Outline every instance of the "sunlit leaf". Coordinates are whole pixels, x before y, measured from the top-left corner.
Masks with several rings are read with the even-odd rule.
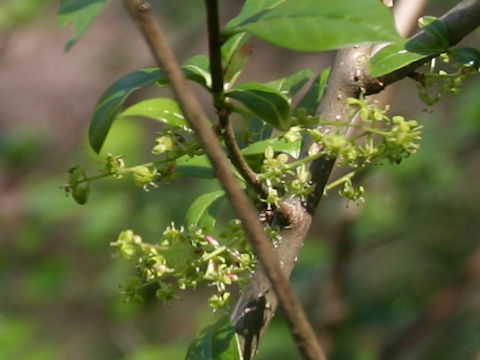
[[[426,36],[418,37],[414,37],[411,39],[405,39],[391,44],[379,51],[371,60],[369,64],[369,71],[371,75],[377,77],[391,72],[417,61],[430,56],[434,56],[448,51],[449,40],[447,27],[439,20],[432,17],[423,17],[424,21],[422,28],[426,33]]]
[[[119,114],[118,117],[145,117],[165,123],[173,127],[179,128],[185,131],[191,131],[179,105],[175,100],[167,98],[155,98],[142,101],[129,107]]]
[[[392,16],[388,9],[378,1],[366,0],[330,0],[326,1],[310,0],[286,0],[281,2],[271,1],[266,3],[271,6],[261,12],[249,11],[245,16],[232,20],[227,27],[226,34],[246,31],[271,43],[278,46],[298,51],[320,51],[331,50],[355,45],[363,42],[396,41],[400,38],[395,29]]]
[[[187,212],[185,218],[185,224],[203,228],[206,233],[210,232],[214,228],[218,211],[218,200],[224,196],[224,190],[219,190],[204,194],[200,196],[192,203]]]
[[[72,24],[74,29],[74,33],[71,40],[67,43],[66,48],[68,50],[73,46],[105,8],[111,0],[62,0],[58,16],[58,21],[62,27]]]
[[[158,81],[165,81],[165,74],[160,68],[145,68],[132,73],[118,80],[108,88],[99,100],[93,114],[89,129],[89,141],[92,148],[95,152],[99,152],[112,125],[127,97],[134,91],[152,84]]]
[[[286,97],[279,92],[265,85],[252,82],[246,83],[234,88],[225,95],[240,102],[255,115],[264,121],[276,128],[282,130],[288,130],[290,118],[290,106]]]
[[[235,329],[228,316],[224,316],[214,324],[206,328],[201,332],[190,346],[187,353],[185,360],[243,360],[239,346],[238,338]]]
[[[407,42],[406,40],[399,43],[395,43],[387,46],[378,52],[371,60],[369,64],[369,72],[371,76],[377,77],[391,72],[417,61],[432,55],[436,55],[442,53],[443,49],[417,50],[419,52],[407,51]]]

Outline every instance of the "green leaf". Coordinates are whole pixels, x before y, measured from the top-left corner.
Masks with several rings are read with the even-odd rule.
[[[293,97],[313,75],[314,73],[312,69],[307,68],[299,71],[289,76],[266,83],[265,85],[270,87],[278,91],[287,95],[290,100]]]
[[[250,111],[264,121],[276,128],[282,130],[288,130],[290,118],[290,106],[288,100],[284,95],[270,87],[254,82],[246,83],[234,88],[226,94],[226,96],[236,100],[243,104]]]
[[[225,73],[224,76],[224,82],[232,86],[239,76],[250,59],[252,51],[252,45],[247,42],[251,36],[246,33],[240,33],[230,38],[223,44],[221,49],[222,55],[222,65]]]
[[[376,77],[384,75],[422,59],[434,55],[438,55],[446,50],[439,48],[436,49],[432,48],[428,49],[428,48],[421,49],[418,44],[415,44],[415,51],[408,51],[408,41],[405,40],[399,43],[394,43],[382,49],[370,60],[369,67],[369,72],[371,76]]]
[[[196,82],[201,85],[207,89],[211,88],[212,81],[211,78],[209,60],[206,56],[202,55],[198,55],[193,57],[188,60],[182,65],[182,69],[186,78],[192,81]],[[159,86],[164,86],[168,85],[168,80],[164,78],[164,81],[159,81]]]
[[[89,128],[89,141],[92,148],[95,152],[99,152],[112,125],[127,97],[134,91],[152,84],[158,81],[165,81],[165,75],[162,69],[156,68],[145,68],[132,73],[118,80],[108,88],[98,101]]]
[[[74,28],[74,33],[72,39],[67,43],[66,48],[68,50],[73,46],[105,8],[111,0],[63,0],[58,15],[58,19],[59,23],[62,27],[66,27],[67,25],[72,24]]]
[[[185,155],[177,160],[176,164],[176,171],[180,174],[193,177],[211,179],[216,177],[210,162],[205,154],[203,155],[191,157],[189,155]]]
[[[420,27],[427,33],[432,37],[427,42],[423,41],[419,43],[419,48],[425,48],[426,43],[434,44],[433,48],[437,49],[440,48],[447,49],[450,43],[450,39],[447,27],[442,21],[435,17],[431,16],[422,16],[419,20]],[[410,47],[413,48],[415,47],[415,42],[413,38],[410,43]]]
[[[238,32],[246,31],[271,43],[278,46],[298,51],[320,51],[331,50],[355,45],[363,42],[396,41],[400,39],[395,29],[392,16],[388,9],[378,1],[366,0],[326,0],[322,1],[314,0],[286,0],[282,2],[269,1],[270,9],[259,12],[249,11],[248,16],[243,16],[238,20],[233,21],[227,26],[226,35]]]
[[[369,62],[369,72],[371,76],[376,77],[386,74],[423,58],[427,56],[427,55],[417,53],[409,52],[405,49],[406,41],[401,41],[403,42],[391,44],[380,50]]]
[[[300,140],[293,142],[288,142],[282,139],[274,138],[256,142],[243,149],[241,151],[244,156],[255,155],[263,155],[268,146],[272,147],[275,152],[282,152],[287,154],[291,156],[296,159],[299,157],[301,148],[301,142]]]
[[[249,116],[248,118],[247,116],[248,126],[248,131],[254,136],[250,139],[253,141],[257,141],[266,139],[271,137],[271,135],[273,131],[273,127],[267,123],[254,116]]]
[[[185,131],[191,131],[191,130],[178,104],[175,100],[167,98],[155,98],[142,101],[129,107],[119,114],[117,118],[124,117],[145,117],[165,123],[173,127],[181,129]]]
[[[309,89],[302,98],[297,105],[295,109],[305,108],[308,115],[315,115],[326,88],[331,69],[327,68],[316,78]]]
[[[191,225],[203,228],[206,233],[212,231],[215,225],[216,219],[218,212],[218,200],[224,196],[224,190],[219,190],[208,193],[202,195],[197,198],[192,204],[187,211],[185,219],[185,223],[187,226]]]
[[[235,329],[228,316],[224,316],[214,324],[204,329],[197,337],[189,347],[185,360],[242,360],[243,357],[240,350],[237,333],[235,333]]]
[[[89,139],[92,149],[98,153],[99,152],[112,125],[127,97],[134,91],[157,82],[160,86],[164,86],[168,84],[168,80],[163,70],[159,68],[144,68],[128,75],[118,80],[107,89],[98,102],[91,121],[89,131]],[[188,79],[196,82],[207,88],[211,87],[211,78],[209,70],[209,60],[204,56],[196,56],[185,62],[182,68],[183,72]]]
[[[453,50],[449,53],[452,57],[455,62],[463,65],[464,66],[472,67],[478,69],[480,65],[480,51],[474,48],[459,48]]]
[[[391,72],[429,56],[434,56],[448,51],[449,41],[448,31],[445,25],[438,19],[431,17],[423,17],[423,23],[422,28],[427,34],[427,36],[420,37],[415,37],[411,39],[405,39],[389,45],[378,52],[371,60],[369,64],[369,71],[372,76],[377,77]]]
[[[237,26],[253,16],[264,11],[266,11],[273,8],[286,0],[247,0],[244,4],[238,16],[233,19],[228,23],[227,28],[231,28]]]

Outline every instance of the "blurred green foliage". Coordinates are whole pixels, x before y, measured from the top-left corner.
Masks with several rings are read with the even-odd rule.
[[[14,26],[20,25],[23,23],[27,22],[33,18],[40,15],[44,10],[46,5],[53,2],[52,0],[4,0],[0,5],[0,30],[5,29],[11,28]]]

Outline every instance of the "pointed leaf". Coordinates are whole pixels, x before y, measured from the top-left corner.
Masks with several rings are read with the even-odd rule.
[[[395,29],[392,16],[388,9],[378,1],[366,0],[327,0],[323,1],[313,0],[285,0],[268,10],[262,11],[246,19],[242,18],[238,21],[233,21],[227,26],[226,35],[238,32],[246,31],[271,43],[278,46],[298,51],[320,51],[331,50],[355,45],[362,42],[395,41],[400,39]],[[270,4],[276,4],[273,0]]]
[[[155,98],[142,101],[129,107],[119,114],[117,118],[124,117],[145,117],[165,123],[173,127],[181,129],[190,133],[191,130],[178,104],[175,100],[167,98]]]
[[[111,0],[63,0],[58,15],[58,20],[61,26],[65,27],[70,24],[72,24],[74,28],[74,33],[72,39],[67,43],[66,48],[68,50],[73,46],[105,8]]]
[[[225,83],[230,87],[231,87],[243,70],[250,59],[252,52],[252,45],[247,42],[251,36],[246,33],[240,33],[228,39],[221,47],[222,57],[222,65],[225,73],[224,78]]]
[[[316,78],[309,89],[302,98],[297,105],[295,109],[305,108],[308,115],[315,115],[326,88],[328,80],[330,73],[330,68],[327,68]]]
[[[313,75],[313,70],[308,68],[299,71],[289,76],[266,83],[265,85],[271,87],[280,92],[284,94],[290,99],[294,96]]]
[[[92,148],[95,152],[99,152],[113,123],[127,97],[134,91],[152,84],[157,81],[165,79],[165,74],[160,68],[145,68],[130,74],[120,79],[110,86],[100,98],[95,109],[89,128],[89,141]]]
[[[246,83],[234,88],[225,95],[240,102],[254,114],[277,129],[284,130],[288,130],[290,118],[290,106],[286,97],[279,92],[267,86],[257,83],[252,82],[250,83]]]
[[[224,190],[219,190],[208,193],[202,195],[197,198],[188,209],[185,219],[185,224],[203,228],[205,233],[211,232],[215,225],[216,219],[218,212],[218,200],[224,196]]]
[[[185,360],[243,360],[240,349],[237,335],[235,329],[228,316],[224,316],[214,324],[206,328],[201,332],[190,346],[187,353]]]

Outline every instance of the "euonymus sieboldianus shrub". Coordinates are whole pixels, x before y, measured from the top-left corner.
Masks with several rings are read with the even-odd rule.
[[[344,175],[326,185],[324,193],[335,190],[350,201],[363,201],[365,189],[355,183],[355,175],[369,166],[384,163],[399,164],[419,149],[422,127],[417,121],[389,114],[388,107],[382,108],[362,96],[344,99],[349,111],[348,118],[324,119],[316,113],[328,82],[329,68],[317,75],[313,69],[304,69],[289,76],[264,83],[252,82],[236,83],[252,54],[249,39],[258,37],[275,45],[296,51],[322,51],[343,48],[366,42],[390,42],[370,62],[370,75],[380,76],[428,56],[436,58],[425,71],[416,73],[421,99],[430,104],[438,101],[442,94],[457,91],[470,75],[478,73],[480,53],[472,48],[449,49],[448,35],[441,22],[431,17],[423,18],[422,25],[431,36],[429,43],[403,39],[396,33],[390,12],[380,1],[364,0],[341,0],[320,2],[316,0],[247,0],[237,17],[230,21],[220,35],[224,88],[218,93],[212,89],[213,76],[208,57],[199,55],[187,60],[182,66],[185,77],[212,93],[216,108],[233,115],[234,131],[233,140],[220,122],[211,121],[220,139],[230,153],[232,140],[240,149],[235,156],[246,163],[260,185],[255,189],[241,171],[236,174],[260,210],[260,218],[273,243],[280,241],[280,224],[271,221],[271,215],[283,200],[293,197],[306,201],[315,189],[308,166],[318,158],[336,159],[336,165],[347,168]],[[156,283],[156,295],[161,301],[168,302],[179,296],[179,291],[205,282],[214,289],[208,304],[215,309],[227,307],[232,298],[228,287],[233,283],[248,281],[256,265],[255,257],[247,241],[239,220],[233,219],[222,229],[216,229],[216,212],[224,193],[221,189],[199,196],[186,211],[185,223],[168,225],[160,239],[144,239],[132,229],[123,230],[112,245],[124,259],[131,262],[136,276],[122,284],[121,292],[126,301],[142,301],[141,288]],[[65,189],[80,205],[87,202],[94,181],[107,177],[119,178],[127,176],[147,192],[182,177],[215,179],[214,173],[197,138],[186,120],[178,103],[171,98],[150,98],[125,108],[125,101],[132,92],[149,85],[168,86],[168,80],[162,68],[151,67],[135,71],[121,78],[109,87],[99,99],[89,127],[89,141],[93,150],[99,153],[113,123],[118,119],[143,117],[158,122],[158,132],[152,140],[151,152],[155,160],[131,165],[129,159],[119,154],[108,154],[100,173],[89,175],[78,167],[71,167]],[[62,24],[73,23],[76,34],[68,46],[72,46],[109,1],[66,0],[61,4],[60,19]],[[217,326],[205,331],[214,339],[226,323],[222,320]],[[203,347],[202,340],[197,340],[188,353],[194,358],[196,346]]]

